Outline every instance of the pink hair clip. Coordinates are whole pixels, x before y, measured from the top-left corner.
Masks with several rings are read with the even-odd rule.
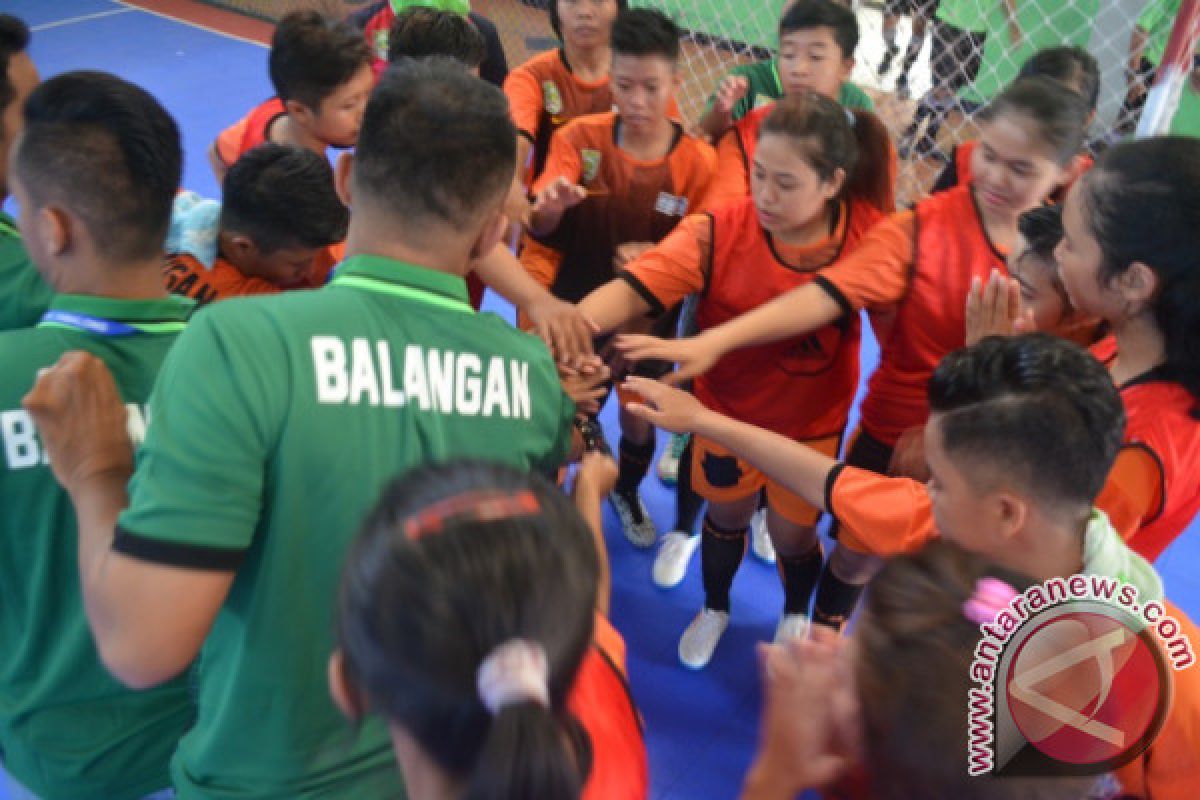
[[[1010,585],[996,578],[988,577],[977,580],[974,595],[963,604],[964,615],[970,621],[980,625],[993,623],[1002,611],[1009,607],[1014,598],[1018,596],[1018,592]]]

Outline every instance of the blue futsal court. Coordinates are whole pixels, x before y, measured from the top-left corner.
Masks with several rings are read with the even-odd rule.
[[[612,511],[605,511],[613,574],[613,621],[627,640],[632,687],[645,717],[654,799],[735,798],[757,741],[761,693],[754,645],[772,637],[783,599],[775,569],[748,557],[735,583],[732,624],[708,669],[694,673],[680,666],[676,653],[678,637],[702,603],[698,555],[681,587],[664,593],[651,584],[652,551],[636,551],[623,537]],[[5,0],[2,10],[24,18],[34,30],[32,55],[43,77],[74,69],[99,69],[115,73],[152,91],[175,117],[183,133],[186,152],[185,187],[212,198],[220,195],[204,153],[216,134],[272,93],[266,74],[266,51],[261,45],[108,0]],[[1194,524],[1158,561],[1170,598],[1194,619],[1200,619],[1200,529]],[[642,490],[660,532],[666,532],[674,520],[674,494],[651,475]],[[868,376],[879,355],[870,333],[864,337],[863,374]],[[611,441],[616,442],[615,409],[611,403],[603,416]],[[490,297],[489,308],[512,320],[512,308]]]

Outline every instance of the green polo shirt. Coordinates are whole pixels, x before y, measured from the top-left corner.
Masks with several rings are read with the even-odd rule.
[[[778,71],[777,58],[735,66],[727,75],[745,77],[748,83],[747,93],[735,104],[732,115],[733,120],[737,121],[756,108],[783,97],[782,83]],[[862,89],[852,82],[843,82],[837,100],[844,107],[853,109],[874,110],[874,103]],[[711,110],[716,98],[715,92],[708,100],[705,111]]]
[[[76,518],[71,503],[46,464],[32,421],[20,404],[40,369],[51,365],[66,351],[86,350],[106,362],[129,409],[131,433],[136,441],[144,429],[145,407],[161,364],[192,308],[190,299],[123,300],[60,294],[51,300],[50,309],[154,330],[105,336],[57,322],[0,334],[0,431],[5,459],[0,474],[0,656],[0,750],[6,771],[44,800],[125,800],[169,786],[168,764],[177,742],[193,719],[193,703],[182,679],[145,692],[131,692],[112,678],[100,661],[85,617],[78,575]]]
[[[567,456],[574,405],[561,389],[554,361],[540,340],[512,328],[497,316],[470,309],[464,279],[374,256],[356,256],[341,264],[332,282],[323,289],[226,300],[199,312],[168,359],[151,403],[151,422],[131,486],[130,507],[120,516],[115,549],[148,560],[195,569],[237,570],[235,580],[201,652],[197,724],[182,741],[171,771],[180,798],[390,798],[403,794],[387,731],[376,718],[355,726],[342,719],[329,698],[325,671],[333,643],[335,597],[344,553],[387,481],[418,464],[473,457],[551,474]]]
[[[36,323],[49,304],[54,291],[41,277],[28,255],[12,217],[0,211],[0,331],[30,327]]]

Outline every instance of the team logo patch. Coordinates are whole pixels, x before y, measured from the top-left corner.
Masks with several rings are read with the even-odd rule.
[[[563,101],[561,93],[555,82],[551,81],[545,81],[542,86],[544,98],[544,107],[546,112],[552,115],[562,114],[563,109]]]
[[[655,203],[655,211],[670,216],[685,216],[688,206],[688,199],[685,197],[673,195],[666,192],[660,192]]]
[[[597,177],[601,165],[602,155],[601,151],[592,149],[585,149],[581,151],[581,157],[583,168],[583,182],[587,183],[592,181]]]

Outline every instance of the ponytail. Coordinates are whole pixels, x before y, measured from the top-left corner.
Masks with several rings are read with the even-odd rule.
[[[848,176],[844,196],[865,201],[884,213],[895,212],[896,153],[887,128],[876,114],[862,109],[856,109],[851,112],[854,122],[853,126],[858,152],[857,165]]]
[[[590,744],[579,723],[572,716],[561,717],[537,702],[525,702],[503,708],[493,718],[474,767],[469,775],[464,800],[516,800],[520,798],[537,798],[541,800],[577,800],[581,795],[591,758]]]
[[[1159,287],[1151,310],[1165,344],[1166,358],[1160,374],[1184,386],[1197,401],[1191,415],[1200,420],[1200,260],[1195,247],[1195,236],[1200,227],[1200,139],[1173,136],[1152,138],[1121,144],[1109,149],[1081,183],[1085,217],[1102,253],[1101,282],[1106,283],[1127,271],[1134,262],[1142,263],[1155,273]]]

